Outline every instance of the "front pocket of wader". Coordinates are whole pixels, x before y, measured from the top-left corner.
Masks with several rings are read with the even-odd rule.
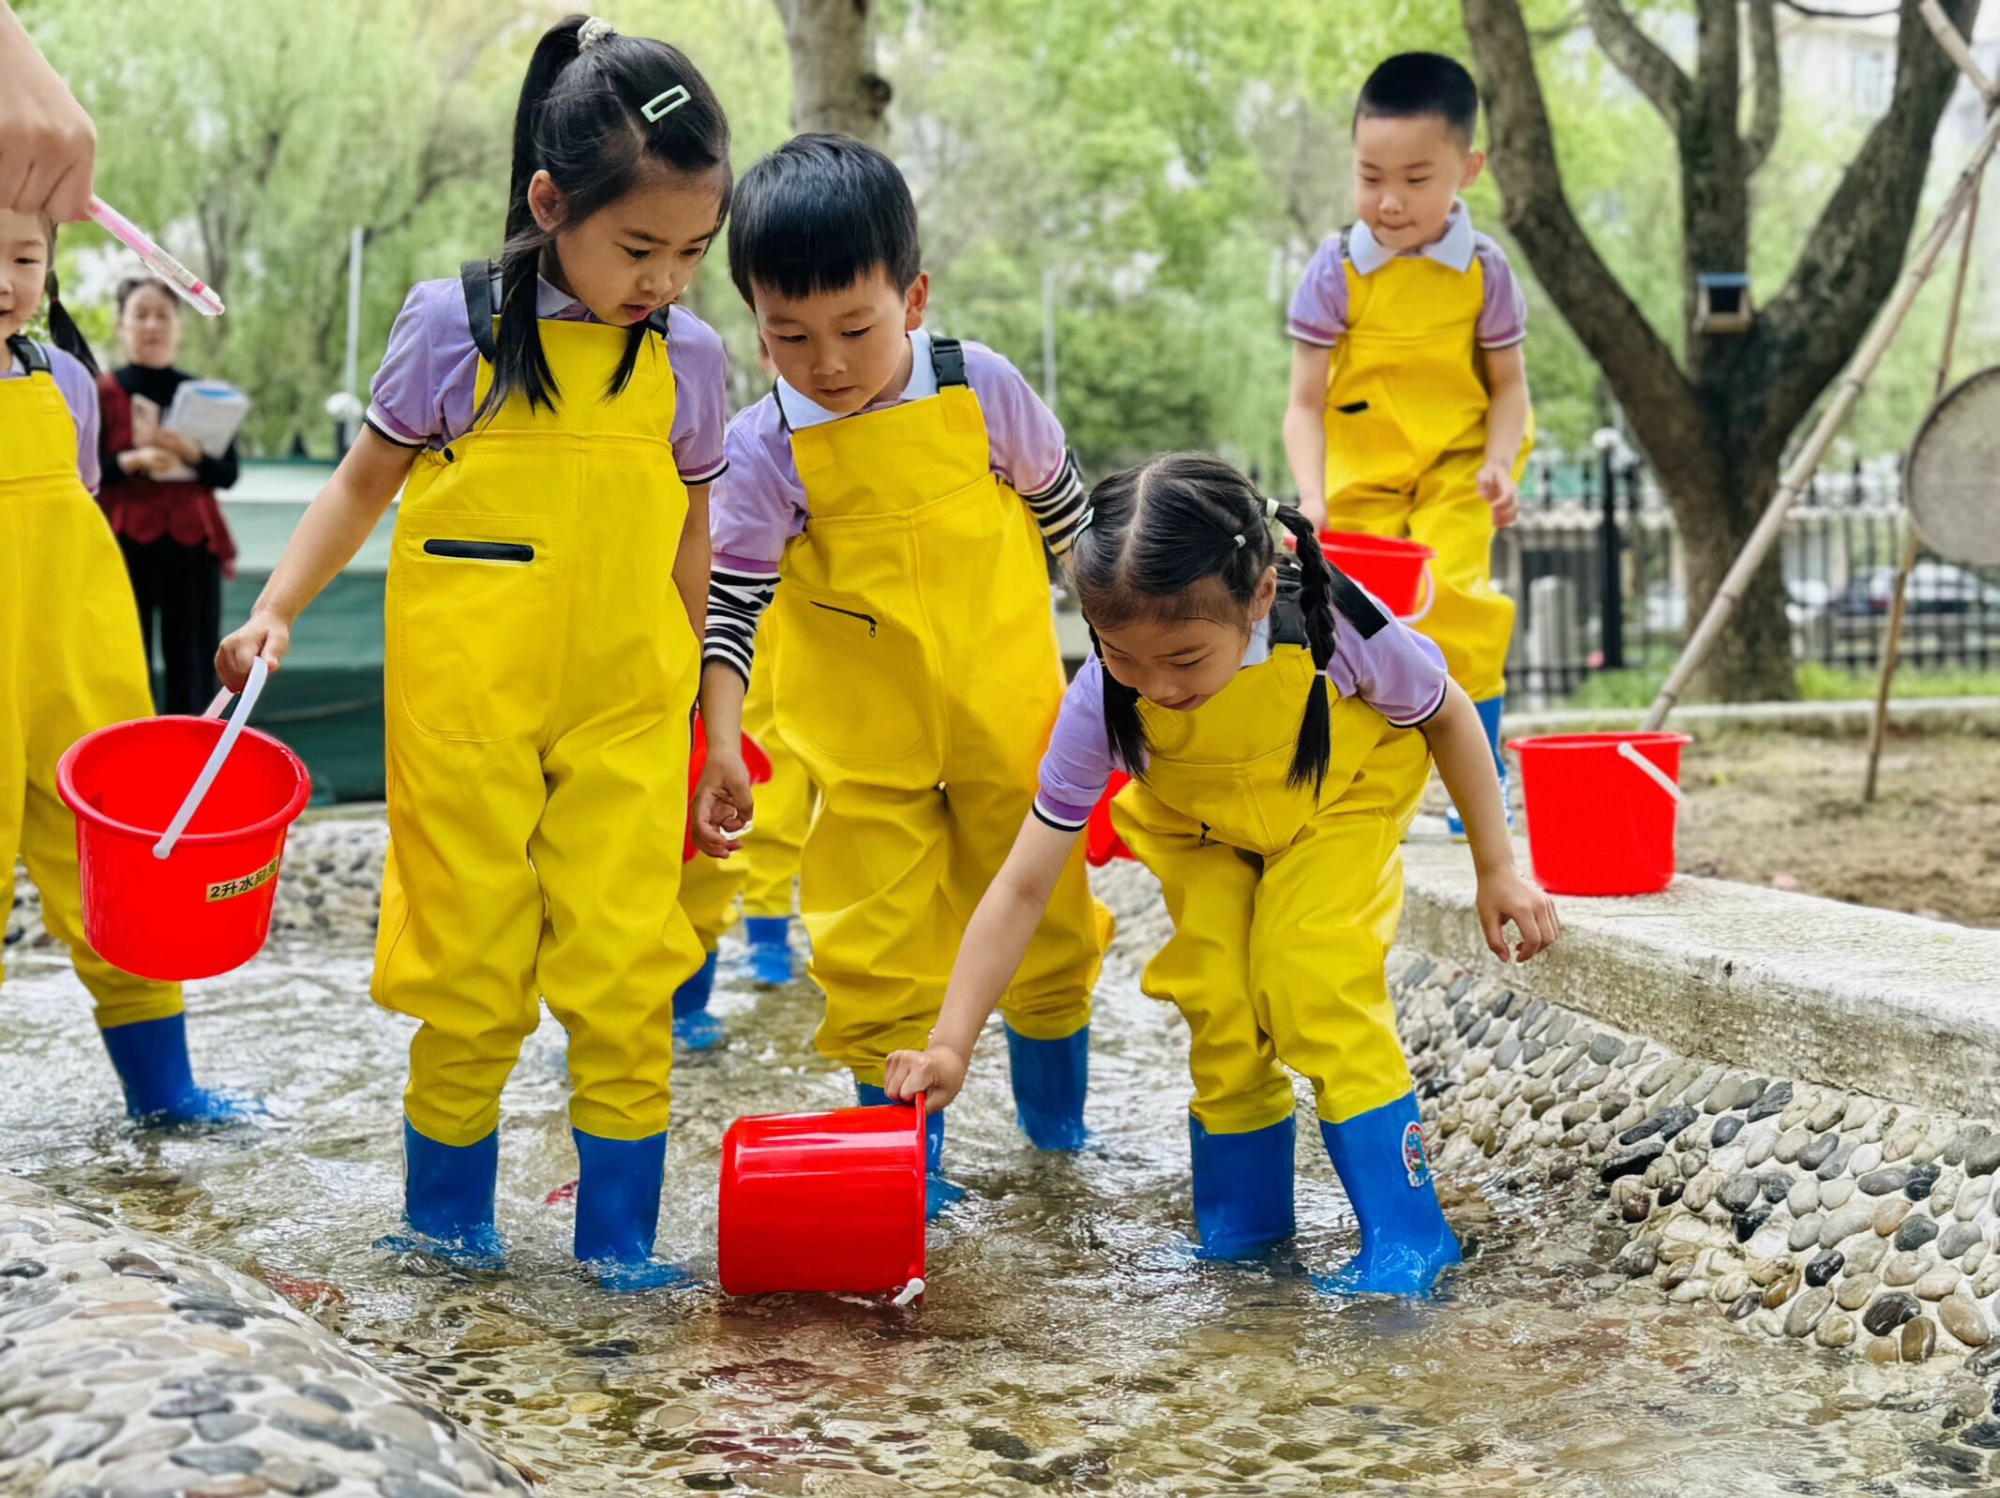
[[[400,526],[389,582],[389,687],[411,721],[428,735],[458,741],[487,742],[536,732],[547,710],[551,660],[561,647],[553,558],[537,524],[488,516],[411,517]]]
[[[1343,383],[1331,395],[1327,429],[1329,460],[1329,488],[1334,494],[1347,485],[1394,486],[1414,479],[1415,448],[1404,428],[1396,401],[1385,380],[1368,378]],[[1338,516],[1331,523],[1339,529]]]
[[[831,759],[852,762],[902,761],[922,745],[931,732],[926,710],[931,694],[931,669],[919,639],[864,598],[811,596],[788,582],[778,592],[795,605],[783,623],[783,644],[777,651],[774,704],[783,737],[811,746]]]

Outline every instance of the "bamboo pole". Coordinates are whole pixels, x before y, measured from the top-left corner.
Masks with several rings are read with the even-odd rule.
[[[1648,731],[1660,728],[1725,628],[1751,578],[1782,533],[1785,517],[1818,469],[1835,436],[1851,414],[1874,371],[1889,348],[1975,192],[1986,167],[2000,141],[2000,107],[1992,107],[1973,154],[1893,294],[1838,383],[1835,396],[1783,477],[1778,489],[1729,571],[1645,717],[1644,726]],[[1989,104],[1996,103],[1996,92],[1935,0],[1924,0],[1921,8],[1928,26]]]
[[[1891,690],[1898,664],[1909,580],[1918,556],[1919,546],[1915,528],[1907,514],[1908,495],[1904,495],[1905,535],[1886,629],[1862,794],[1863,805],[1871,804],[1876,797],[1879,763],[1886,736]],[[1948,383],[1953,362],[1963,300],[1974,245],[1980,198],[1980,183],[1976,180],[1965,218],[1965,226],[1934,388],[1933,403],[1942,395]]]

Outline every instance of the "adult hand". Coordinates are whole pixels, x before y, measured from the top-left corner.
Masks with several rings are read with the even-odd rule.
[[[64,83],[37,50],[9,6],[0,0],[0,208],[65,222],[86,219],[94,187],[95,127]]]

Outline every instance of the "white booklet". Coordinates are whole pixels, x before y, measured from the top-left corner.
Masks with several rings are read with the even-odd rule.
[[[211,380],[188,380],[177,387],[171,405],[162,422],[164,429],[190,438],[211,458],[220,458],[225,454],[251,410],[249,399],[240,391],[224,382]]]

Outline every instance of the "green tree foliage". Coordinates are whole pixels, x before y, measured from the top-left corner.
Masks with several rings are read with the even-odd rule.
[[[994,344],[1043,384],[1044,292],[1053,291],[1059,410],[1093,476],[1161,448],[1210,447],[1285,486],[1278,427],[1288,369],[1283,308],[1314,246],[1352,213],[1347,123],[1358,84],[1379,57],[1416,46],[1466,54],[1456,0],[1125,0],[888,0],[878,15],[880,64],[894,86],[889,142],[918,192],[938,326]],[[191,319],[186,364],[239,382],[258,402],[248,441],[267,454],[332,445],[322,402],[340,386],[349,228],[368,232],[360,362],[364,386],[409,286],[497,247],[515,97],[533,39],[568,7],[527,0],[179,0],[169,9],[126,0],[17,0],[17,10],[100,123],[100,191],[218,285],[231,310],[219,323]],[[1671,142],[1577,30],[1545,59],[1568,189],[1595,240],[1658,328],[1678,325],[1678,216]],[[787,135],[791,85],[782,24],[772,0],[603,0],[601,12],[624,30],[674,40],[704,69],[731,113],[739,171]],[[1808,99],[1759,179],[1755,267],[1760,284],[1776,284],[1859,130],[1828,126]],[[1601,377],[1531,280],[1530,365],[1545,446],[1580,447],[1609,414]],[[1934,288],[1856,425],[1860,452],[1899,447],[1927,398],[1939,299]],[[736,400],[761,391],[753,328],[719,251],[688,299],[730,342]],[[110,354],[109,240],[83,227],[66,232],[62,261],[89,331]],[[1554,36],[1573,18],[1563,0],[1533,0],[1529,22]],[[1499,202],[1488,180],[1470,195],[1476,221],[1497,231]]]

